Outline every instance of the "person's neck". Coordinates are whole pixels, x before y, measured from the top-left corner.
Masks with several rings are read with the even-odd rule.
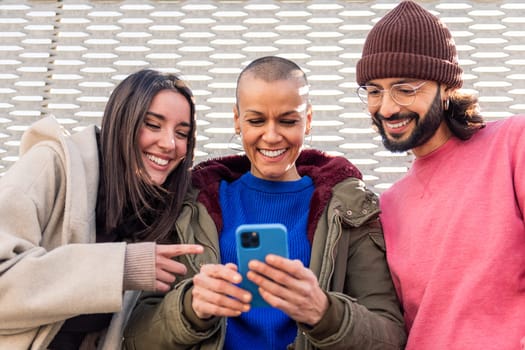
[[[452,135],[452,133],[445,122],[442,122],[436,132],[427,142],[420,146],[416,147],[412,149],[413,154],[417,157],[422,157],[427,155],[438,149],[448,141]]]

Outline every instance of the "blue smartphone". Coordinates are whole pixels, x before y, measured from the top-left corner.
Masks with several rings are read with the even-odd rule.
[[[264,261],[267,254],[272,254],[279,255],[288,258],[288,247],[287,230],[284,225],[275,223],[276,224],[252,224],[240,225],[236,230],[236,242],[238,266],[243,279],[239,286],[244,289],[248,290],[253,296],[251,306],[254,307],[265,307],[269,306],[263,298],[259,294],[257,285],[247,279],[248,265],[249,261],[254,260]]]

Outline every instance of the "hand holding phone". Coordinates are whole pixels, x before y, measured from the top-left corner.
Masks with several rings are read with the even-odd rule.
[[[287,230],[285,226],[281,224],[250,224],[248,225],[241,225],[237,228],[235,237],[236,237],[237,256],[239,269],[243,279],[239,286],[249,291],[253,297],[251,305],[254,307],[269,306],[263,298],[259,294],[257,285],[247,279],[248,265],[249,261],[254,260],[264,261],[267,254],[273,254],[288,258],[288,249]]]

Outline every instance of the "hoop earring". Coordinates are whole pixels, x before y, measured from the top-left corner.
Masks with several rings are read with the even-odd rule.
[[[450,100],[448,97],[447,99],[443,101],[443,109],[444,111],[448,111],[450,104]]]
[[[304,138],[303,145],[303,147],[312,148],[312,144],[313,138],[311,131],[311,128],[306,134]]]
[[[233,133],[228,142],[228,148],[231,150],[239,152],[243,152],[244,150],[242,146],[242,137],[241,133]]]

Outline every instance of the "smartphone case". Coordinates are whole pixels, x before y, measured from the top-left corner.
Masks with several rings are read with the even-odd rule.
[[[248,265],[249,261],[254,260],[264,261],[265,257],[270,253],[288,258],[288,248],[287,229],[283,224],[258,224],[240,225],[236,230],[236,247],[239,271],[243,279],[239,286],[249,291],[253,297],[251,307],[268,307],[269,305],[259,294],[257,285],[247,279],[246,275],[248,271]],[[257,233],[259,238],[257,246],[243,246],[242,237],[243,232],[253,233]]]

